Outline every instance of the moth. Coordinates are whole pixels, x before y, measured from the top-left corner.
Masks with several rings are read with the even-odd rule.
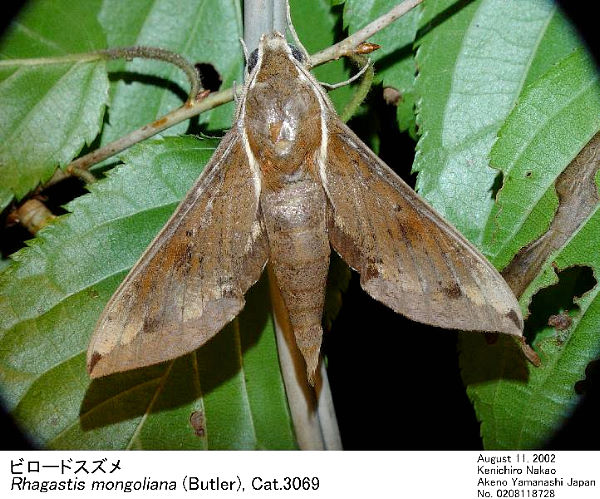
[[[289,44],[278,32],[262,36],[259,46],[248,59],[247,77],[239,99],[234,122],[194,186],[111,298],[97,323],[88,349],[87,368],[92,378],[162,362],[192,352],[213,337],[244,308],[244,293],[257,281],[269,261],[287,309],[297,345],[304,358],[311,383],[317,368],[323,332],[321,325],[331,247],[358,273],[365,292],[399,313],[419,322],[454,329],[522,335],[523,322],[516,298],[494,267],[455,229],[409,187],[340,120],[324,90],[310,72],[307,55]]]

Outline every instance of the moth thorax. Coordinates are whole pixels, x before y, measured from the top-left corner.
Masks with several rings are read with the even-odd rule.
[[[305,93],[296,99],[291,95],[275,95],[276,99],[270,100],[264,99],[258,99],[247,107],[246,120],[246,133],[250,147],[264,174],[273,171],[289,173],[309,168],[321,146],[321,116],[318,101],[309,94]]]

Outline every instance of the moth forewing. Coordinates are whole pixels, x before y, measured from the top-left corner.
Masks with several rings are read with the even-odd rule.
[[[91,378],[157,363],[183,355],[201,346],[235,317],[244,306],[244,293],[260,276],[267,260],[267,244],[258,211],[258,198],[254,183],[255,179],[238,133],[233,129],[224,138],[200,177],[163,229],[140,258],[108,303],[97,324],[88,348],[87,365]]]
[[[297,344],[304,357],[309,381],[317,368],[322,337],[321,321],[331,245],[361,276],[361,285],[372,297],[412,319],[442,327],[521,334],[523,325],[518,303],[501,276],[477,250],[400,179],[341,122],[326,94],[311,74],[301,52],[290,47],[280,33],[262,36],[258,49],[249,58],[249,74],[238,103],[235,122],[194,187],[124,281],[106,307],[93,334],[88,353],[88,368],[92,378],[172,359],[198,348],[236,316],[244,305],[244,293],[259,278],[268,258],[286,307]]]
[[[333,247],[349,265],[360,273],[362,287],[374,298],[382,302],[397,312],[417,321],[446,328],[476,331],[500,332],[521,336],[523,325],[519,305],[511,290],[497,271],[476,248],[411,189],[346,126],[334,115],[328,122],[330,133],[325,179],[330,209],[328,220],[329,237]]]

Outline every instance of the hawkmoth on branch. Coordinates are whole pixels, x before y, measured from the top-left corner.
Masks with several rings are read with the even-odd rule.
[[[194,186],[114,294],[100,318],[89,345],[87,365],[92,378],[169,360],[195,350],[217,333],[243,309],[245,293],[258,279],[269,261],[289,314],[296,341],[306,363],[308,376],[311,381],[318,365],[323,330],[321,324],[331,246],[361,277],[361,285],[372,297],[413,320],[446,328],[522,335],[523,322],[517,300],[495,268],[460,234],[411,189],[340,121],[327,95],[309,71],[309,62],[300,50],[288,45],[283,35],[276,32],[262,37],[258,49],[248,59],[248,76],[238,102],[235,121]]]

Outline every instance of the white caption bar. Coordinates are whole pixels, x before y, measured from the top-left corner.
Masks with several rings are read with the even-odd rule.
[[[267,497],[322,498],[340,497],[351,498],[407,497],[414,498],[525,498],[600,499],[600,452],[547,452],[519,451],[479,452],[281,452],[107,451],[1,451],[0,456],[0,497],[7,497],[159,497],[163,498],[240,496],[250,498]]]

